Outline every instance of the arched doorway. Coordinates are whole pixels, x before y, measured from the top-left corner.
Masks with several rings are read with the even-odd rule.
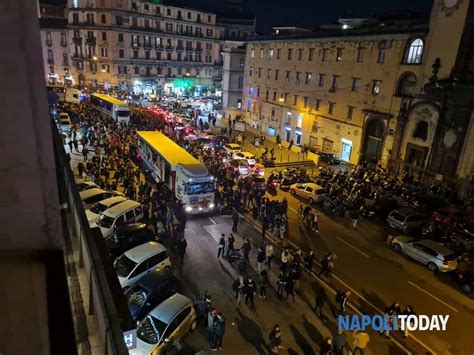
[[[364,146],[362,151],[361,160],[376,163],[380,158],[381,153],[383,144],[384,124],[380,119],[376,118],[372,119],[366,124],[364,140]]]

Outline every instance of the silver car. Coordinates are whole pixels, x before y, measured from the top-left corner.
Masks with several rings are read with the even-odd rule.
[[[441,244],[429,239],[421,240],[407,236],[401,235],[393,238],[391,242],[393,249],[410,257],[426,265],[430,271],[436,271],[447,272],[456,269],[457,265],[457,258],[453,251],[452,251]]]
[[[422,227],[427,221],[427,217],[423,214],[415,209],[411,208],[403,208],[390,212],[387,218],[387,222],[389,226],[393,228],[401,231],[404,233],[408,233],[412,231]]]

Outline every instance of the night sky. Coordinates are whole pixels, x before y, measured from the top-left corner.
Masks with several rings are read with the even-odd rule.
[[[376,16],[388,12],[405,11],[420,12],[428,16],[433,0],[328,0],[324,1],[318,0],[242,0],[245,10],[255,13],[257,17],[257,31],[261,33],[270,33],[272,26],[297,26],[311,28],[320,24],[325,24],[332,23],[340,17],[365,17]],[[220,10],[224,10],[227,0],[154,0],[154,2],[160,1],[175,5],[201,9],[216,12]],[[40,0],[41,2],[50,3],[65,3],[67,0]]]

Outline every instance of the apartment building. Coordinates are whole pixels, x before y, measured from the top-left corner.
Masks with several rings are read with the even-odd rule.
[[[344,26],[337,30],[322,30],[315,32],[293,31],[289,32],[279,31],[271,36],[250,40],[247,47],[243,99],[247,122],[259,130],[270,135],[279,134],[283,140],[299,145],[307,145],[317,150],[333,152],[349,163],[357,163],[361,160],[376,160],[387,166],[394,143],[394,134],[399,114],[409,103],[417,89],[417,83],[422,71],[425,38],[428,31],[428,22],[415,23],[389,23],[384,26],[349,28]]]
[[[119,0],[68,0],[68,28],[71,41],[69,49],[72,57],[73,67],[72,73],[76,84],[83,86],[101,86],[105,88],[116,87],[123,90],[146,94],[153,92],[160,94],[172,93],[213,93],[221,82],[222,70],[222,61],[220,53],[220,44],[224,34],[224,28],[216,24],[216,15],[212,13],[164,5],[157,1]]]
[[[39,4],[39,15],[40,31],[44,69],[47,82],[51,84],[62,84],[71,85],[73,81],[70,67],[69,46],[67,26],[67,22],[65,16],[65,10],[64,6],[57,6],[45,4]]]

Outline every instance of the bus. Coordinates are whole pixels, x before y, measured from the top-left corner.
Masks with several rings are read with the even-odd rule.
[[[190,214],[195,214],[212,212],[215,206],[214,201],[215,181],[213,176],[209,172],[206,166],[195,158],[184,149],[162,133],[157,131],[137,131],[137,147],[140,155],[143,161],[151,172],[153,178],[158,182],[163,182],[174,192],[176,197],[184,204],[185,211]]]
[[[47,92],[51,91],[55,93],[58,97],[58,102],[76,103],[77,104],[81,102],[81,91],[78,89],[64,86],[60,85],[53,85],[49,84],[48,86],[47,84]]]
[[[113,97],[103,94],[93,94],[89,97],[93,108],[103,113],[119,123],[129,123],[130,119],[130,111],[128,105],[124,102]]]

